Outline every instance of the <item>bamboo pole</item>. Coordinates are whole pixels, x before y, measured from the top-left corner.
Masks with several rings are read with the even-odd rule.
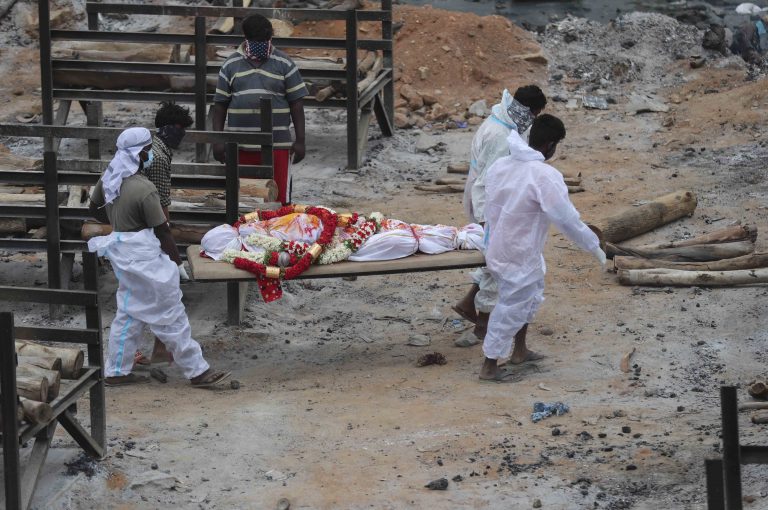
[[[56,357],[60,358],[62,363],[61,372],[61,377],[65,379],[77,379],[80,375],[84,362],[84,356],[82,350],[74,348],[58,347],[48,346],[30,342],[18,341],[15,344],[16,352],[21,355],[52,357]]]
[[[768,253],[753,253],[744,256],[720,260],[701,262],[674,262],[670,261],[649,259],[629,256],[616,256],[614,259],[614,268],[618,270],[641,269],[672,269],[692,271],[721,271],[751,269],[762,268],[768,267]]]
[[[684,271],[668,269],[622,270],[618,272],[619,282],[623,285],[662,286],[701,286],[706,287],[743,285],[768,283],[768,267],[749,270],[719,271]]]
[[[683,217],[691,215],[695,210],[698,200],[692,191],[681,190],[658,198],[650,202],[636,207],[626,209],[606,218],[596,220],[592,222],[603,232],[607,242],[617,242],[632,238]]]

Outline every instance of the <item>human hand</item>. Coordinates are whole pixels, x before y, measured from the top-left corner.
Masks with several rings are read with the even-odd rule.
[[[188,281],[191,279],[190,278],[185,269],[183,263],[182,263],[177,266],[179,270],[180,281]]]
[[[224,144],[214,144],[212,152],[213,152],[213,156],[215,160],[221,163],[226,163],[226,155],[225,148]]]
[[[293,158],[292,163],[295,164],[301,162],[305,157],[305,143],[302,141],[296,141],[292,144],[291,151]]]

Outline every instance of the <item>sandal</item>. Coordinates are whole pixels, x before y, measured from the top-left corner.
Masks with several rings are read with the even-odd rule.
[[[192,386],[200,388],[208,388],[216,385],[222,382],[230,376],[232,372],[215,372],[209,369],[202,374],[190,380]]]

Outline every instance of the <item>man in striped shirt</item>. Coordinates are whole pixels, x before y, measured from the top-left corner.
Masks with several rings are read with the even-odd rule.
[[[289,171],[291,154],[294,165],[305,158],[305,124],[302,98],[308,94],[307,89],[296,65],[286,54],[272,46],[273,29],[269,19],[255,13],[243,20],[242,27],[246,39],[232,56],[225,61],[221,68],[214,100],[213,129],[219,131],[224,130],[224,122],[228,117],[228,129],[240,131],[260,131],[260,99],[272,98],[274,145],[273,159],[274,165],[274,178],[278,187],[278,200],[284,205],[291,202],[291,177]],[[244,144],[240,146],[239,159],[240,164],[261,164],[261,146]],[[213,153],[216,160],[225,163],[225,152],[223,144],[215,144]],[[289,129],[292,120],[296,136],[294,142]]]

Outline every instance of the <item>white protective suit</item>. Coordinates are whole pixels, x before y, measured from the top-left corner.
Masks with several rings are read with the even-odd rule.
[[[485,357],[492,359],[507,358],[511,353],[515,334],[527,323],[531,321],[543,300],[544,278],[546,270],[543,253],[549,227],[552,223],[572,241],[584,250],[595,255],[601,263],[605,263],[605,255],[600,247],[598,238],[580,218],[579,214],[569,199],[567,187],[560,172],[545,163],[543,155],[526,144],[514,132],[509,138],[510,155],[501,159],[492,165],[486,176],[487,189],[486,224],[487,241],[486,248],[486,264],[499,287],[499,302],[491,313],[483,347]]]
[[[491,115],[482,124],[473,138],[471,150],[470,167],[464,193],[464,203],[465,213],[472,222],[483,223],[485,219],[486,189],[486,174],[491,165],[499,159],[510,154],[507,139],[511,134],[523,133],[530,127],[533,117],[529,109],[514,100],[513,96],[505,89],[500,103],[493,106]],[[481,288],[475,297],[475,306],[478,311],[490,314],[498,299],[497,285],[486,267],[481,267],[471,273],[472,281]]]

